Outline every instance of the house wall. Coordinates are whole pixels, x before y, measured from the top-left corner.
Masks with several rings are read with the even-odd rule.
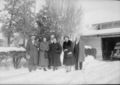
[[[88,36],[90,37],[84,37],[84,39],[85,45],[92,46],[90,47],[96,48],[97,51],[96,58],[102,60],[103,56],[102,58],[102,46],[101,37],[92,37]]]

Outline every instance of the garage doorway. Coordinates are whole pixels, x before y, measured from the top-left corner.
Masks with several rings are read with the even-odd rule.
[[[105,37],[107,38],[102,38],[102,51],[103,59],[106,60],[110,60],[111,59],[110,55],[111,57],[111,52],[112,52],[114,48],[116,43],[119,42],[120,42],[120,37]]]

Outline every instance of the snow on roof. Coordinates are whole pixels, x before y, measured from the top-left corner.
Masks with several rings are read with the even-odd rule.
[[[112,33],[116,34],[120,34],[120,28],[113,28],[111,29],[96,30],[87,30],[82,32],[82,35],[85,36],[100,35],[107,34],[114,34]]]
[[[91,49],[92,47],[87,45],[83,46],[87,49]]]
[[[19,47],[0,47],[0,52],[5,52],[18,51],[26,51],[26,49],[22,47],[17,48]]]

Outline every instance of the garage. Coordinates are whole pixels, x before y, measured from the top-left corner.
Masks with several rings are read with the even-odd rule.
[[[93,30],[91,32],[90,30],[83,33],[85,44],[86,45],[88,45],[96,49],[97,50],[97,54],[96,58],[100,60],[111,60],[111,56],[113,56],[112,53],[114,51],[116,44],[120,42],[120,28],[112,28],[110,29]]]
[[[120,36],[116,37],[106,37],[102,38],[102,55],[104,60],[111,60],[112,56],[113,58],[112,52],[114,51],[116,44],[120,42]]]

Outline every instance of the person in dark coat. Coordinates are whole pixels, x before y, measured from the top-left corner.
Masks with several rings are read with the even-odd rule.
[[[79,45],[79,40],[80,39],[76,38],[74,47],[74,51],[75,61],[75,70],[78,70],[78,65],[79,53],[79,48],[80,50]]]
[[[32,70],[36,70],[38,62],[38,50],[36,46],[35,39],[35,35],[34,37],[32,34],[31,39],[28,40],[26,49],[27,53],[27,56],[29,56],[29,63],[28,61],[29,66],[28,66],[30,73]]]
[[[62,51],[62,47],[61,47],[60,43],[57,42],[56,38],[53,39],[53,44],[51,46],[49,50],[51,50],[52,58],[52,62],[53,70],[57,70],[60,65],[61,67],[60,55]]]
[[[46,38],[43,38],[43,40],[40,44],[40,60],[39,58],[40,64],[39,64],[46,72],[48,65],[48,53],[47,52],[49,48],[49,46]]]
[[[65,42],[64,40],[63,44],[64,58],[63,63],[66,67],[66,72],[70,72],[71,70],[71,65],[72,67],[75,63],[75,61],[73,53],[73,44],[71,40],[70,41],[68,36],[65,36],[64,38]]]
[[[51,35],[50,38],[49,46],[48,55],[48,62],[49,60],[48,68],[51,69],[53,65],[53,55],[52,51],[54,48],[53,47],[54,43],[53,45],[53,40],[55,36],[53,35]]]
[[[38,59],[37,64],[39,68],[39,63],[40,63],[39,59],[40,55],[40,39],[38,38],[36,38],[35,42],[36,40],[35,44],[36,43],[37,50],[38,48]]]

